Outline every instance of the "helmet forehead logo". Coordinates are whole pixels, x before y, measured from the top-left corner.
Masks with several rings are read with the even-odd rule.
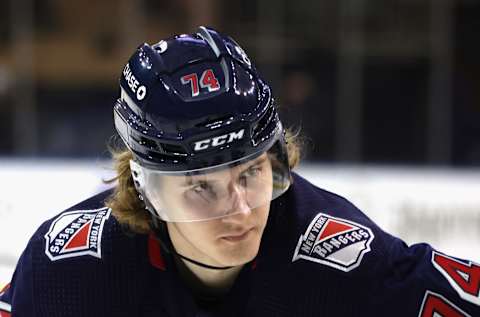
[[[210,148],[217,147],[223,145],[228,144],[236,140],[239,140],[243,138],[244,134],[244,129],[235,132],[231,132],[229,133],[198,141],[194,143],[194,151],[198,152],[206,150]]]
[[[131,91],[135,94],[136,98],[140,101],[144,99],[147,93],[147,89],[144,85],[140,85],[140,83],[136,78],[131,70],[129,63],[127,63],[123,71],[123,75]]]

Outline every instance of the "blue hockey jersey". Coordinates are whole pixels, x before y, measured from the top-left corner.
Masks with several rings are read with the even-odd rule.
[[[229,293],[215,305],[202,305],[182,281],[171,256],[163,252],[154,236],[131,233],[117,222],[108,208],[103,205],[111,190],[101,193],[65,211],[41,225],[29,242],[18,263],[10,285],[0,293],[0,316],[52,317],[57,316],[322,316],[412,316],[427,317],[480,316],[480,266],[472,262],[458,259],[435,250],[426,244],[418,244],[408,247],[405,243],[383,231],[364,214],[344,198],[316,187],[294,173],[294,182],[286,193],[272,202],[268,223],[263,236],[259,253],[253,262],[245,265]]]

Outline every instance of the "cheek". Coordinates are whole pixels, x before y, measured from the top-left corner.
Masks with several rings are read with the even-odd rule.
[[[212,243],[214,241],[215,233],[215,228],[212,224],[197,222],[187,223],[177,226],[178,230],[181,231],[182,235],[193,245],[198,246],[205,246]]]

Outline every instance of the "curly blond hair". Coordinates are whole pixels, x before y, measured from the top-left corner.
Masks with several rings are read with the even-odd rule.
[[[105,205],[112,209],[112,213],[118,222],[126,226],[132,231],[138,233],[149,233],[151,229],[151,216],[145,208],[144,204],[139,198],[132,179],[130,167],[130,161],[133,157],[132,152],[124,147],[111,147],[110,150],[114,163],[114,168],[117,176],[104,182],[111,183],[117,182],[116,186],[111,196],[106,200]],[[286,136],[287,144],[287,149],[290,169],[294,168],[299,164],[301,155],[301,142],[297,133],[287,130]]]

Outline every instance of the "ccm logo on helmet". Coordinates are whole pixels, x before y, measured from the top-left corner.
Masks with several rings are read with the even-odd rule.
[[[212,147],[216,147],[233,142],[235,140],[239,140],[243,138],[244,134],[244,129],[242,129],[236,132],[230,132],[230,133],[210,138],[195,142],[194,145],[194,150],[197,151],[202,151],[208,149]]]
[[[133,93],[136,94],[136,98],[140,101],[144,99],[146,95],[147,91],[146,87],[143,85],[139,86],[139,82],[133,74],[128,63],[127,63],[123,71],[123,73],[124,77],[128,84],[128,85]]]

